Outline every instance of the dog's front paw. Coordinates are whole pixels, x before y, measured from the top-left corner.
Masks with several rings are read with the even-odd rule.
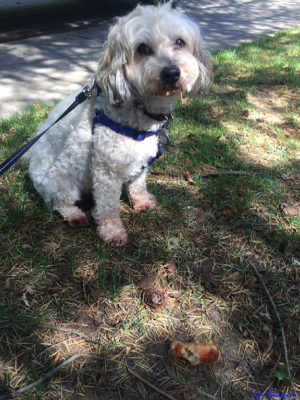
[[[110,224],[106,224],[98,227],[98,233],[101,238],[105,241],[114,246],[122,246],[126,244],[127,240],[127,236],[126,232],[124,228],[117,227]]]
[[[122,246],[126,244],[128,238],[124,227],[119,217],[116,217],[114,214],[98,220],[98,228],[97,230],[100,237],[105,241],[114,246]]]
[[[146,192],[142,192],[140,193],[135,193],[135,194],[131,196],[131,198],[135,211],[139,212],[144,211],[147,209],[153,209],[157,206],[157,202],[155,197],[150,193]]]

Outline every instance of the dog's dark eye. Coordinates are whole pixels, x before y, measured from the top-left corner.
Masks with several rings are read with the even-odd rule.
[[[177,39],[176,42],[176,46],[179,48],[183,48],[185,47],[185,43],[183,39]]]
[[[142,56],[148,56],[153,54],[153,50],[147,45],[143,43],[139,45],[137,49],[138,54]]]

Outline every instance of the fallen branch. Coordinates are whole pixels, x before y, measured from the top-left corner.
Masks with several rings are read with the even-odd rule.
[[[7,394],[0,397],[0,400],[4,400],[11,399],[22,396],[24,393],[36,387],[48,379],[49,379],[55,375],[58,371],[69,364],[73,361],[80,357],[96,358],[99,359],[103,360],[104,358],[95,354],[83,353],[81,354],[75,354],[70,357],[54,368],[49,370],[47,373],[37,380],[17,390],[14,390],[10,389],[10,393]]]
[[[30,390],[34,388],[45,381],[45,380],[49,379],[54,375],[61,369],[69,364],[76,359],[82,355],[76,354],[64,361],[56,367],[48,371],[47,373],[37,380],[26,386],[17,390],[13,390],[8,394],[0,397],[0,400],[12,399],[13,398],[17,397]]]
[[[48,347],[34,357],[30,360],[31,364],[33,362],[42,355],[47,352],[53,348],[58,346],[59,345],[68,341],[74,340],[76,338],[70,337],[72,338],[67,338],[59,342],[53,344]],[[15,375],[14,375],[10,382],[12,384],[23,372],[26,368],[26,366],[25,366]]]
[[[285,334],[277,308],[267,287],[261,275],[257,269],[255,265],[250,262],[250,265],[256,274],[260,281],[267,295],[275,313],[278,322],[280,327],[281,331],[282,338],[284,351],[285,361],[286,366],[292,390],[295,392],[296,398],[298,400],[299,400],[299,398],[295,387],[291,376],[290,364],[289,362],[288,353]]]
[[[128,371],[135,377],[140,380],[154,390],[167,398],[171,400],[176,400],[173,396],[167,393],[154,385],[148,381],[144,378],[142,377],[137,373],[132,370],[128,367]],[[1,397],[0,399],[1,400]]]

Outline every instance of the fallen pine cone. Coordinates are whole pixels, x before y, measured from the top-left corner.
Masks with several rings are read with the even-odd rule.
[[[146,289],[142,294],[142,302],[144,306],[152,311],[158,311],[160,308],[165,306],[168,300],[168,298],[164,290],[156,287],[151,287],[153,288]]]
[[[203,340],[199,342],[192,342],[186,343],[179,341],[172,341],[170,347],[171,352],[172,356],[178,359],[183,358],[187,361],[193,366],[202,364],[207,365],[211,365],[219,361],[220,355],[220,351],[217,344],[217,341],[210,342]]]

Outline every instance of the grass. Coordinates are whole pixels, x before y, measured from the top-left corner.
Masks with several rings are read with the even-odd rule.
[[[32,399],[159,399],[153,390],[129,372],[127,367],[177,399],[252,399],[254,391],[292,393],[285,370],[280,330],[266,296],[249,265],[249,261],[255,264],[263,276],[278,309],[285,330],[293,379],[298,390],[300,384],[296,369],[299,364],[299,304],[296,299],[299,288],[299,155],[300,109],[299,82],[300,29],[293,29],[214,54],[214,84],[209,95],[198,99],[183,99],[177,106],[171,132],[171,144],[163,157],[151,167],[148,182],[159,203],[156,210],[136,216],[125,197],[122,202],[122,219],[129,232],[129,244],[121,249],[113,248],[98,239],[94,223],[82,230],[70,230],[57,214],[46,208],[22,170],[16,165],[0,180],[0,283],[0,393],[27,385],[73,354],[92,353],[96,358],[79,358],[52,378],[29,392]],[[47,115],[48,105],[35,105],[28,111],[0,121],[0,160],[4,159],[30,137]],[[190,367],[185,362],[172,360],[167,350],[172,339],[187,341],[204,339],[217,340],[222,353],[221,361],[213,366]],[[155,277],[157,284],[168,291],[168,304],[157,313],[143,307],[141,282],[144,277]],[[175,260],[176,268],[170,272],[168,262]],[[211,171],[219,172],[218,176],[204,176]],[[57,330],[53,327],[67,328],[69,332]],[[89,340],[72,331],[81,331]],[[186,181],[187,171],[192,181]]]

